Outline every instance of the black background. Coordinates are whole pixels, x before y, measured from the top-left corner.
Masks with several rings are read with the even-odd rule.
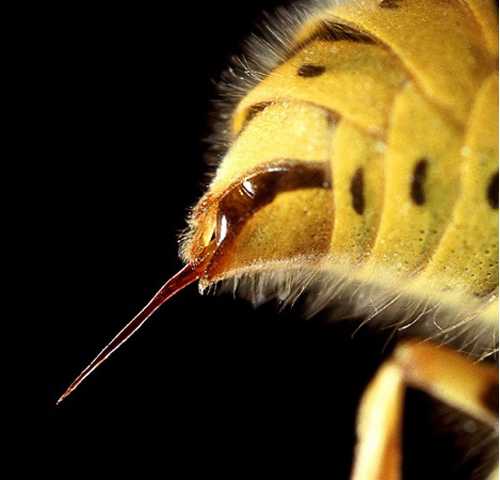
[[[44,321],[44,344],[49,361],[46,406],[46,457],[55,476],[87,468],[112,477],[138,467],[142,479],[158,475],[177,478],[212,475],[231,477],[301,474],[303,478],[346,478],[351,467],[356,407],[362,390],[393,344],[384,349],[389,332],[364,328],[353,337],[357,322],[328,322],[323,318],[305,320],[295,311],[278,312],[273,303],[255,310],[245,302],[226,297],[200,297],[192,286],[162,308],[147,325],[58,408],[54,402],[69,383],[119,329],[181,265],[177,255],[177,234],[184,228],[186,212],[204,191],[206,138],[211,131],[207,117],[215,93],[214,82],[265,11],[284,3],[265,0],[251,2],[182,2],[170,4],[168,9],[143,5],[106,7],[86,4],[48,11],[40,53],[38,117],[42,128],[43,162],[40,171],[47,179],[44,195],[49,215],[38,220],[37,235],[49,239],[45,259],[45,279],[51,312]],[[433,431],[435,403],[415,392],[410,395],[406,424],[406,470],[415,478],[442,476],[458,461],[453,438]]]

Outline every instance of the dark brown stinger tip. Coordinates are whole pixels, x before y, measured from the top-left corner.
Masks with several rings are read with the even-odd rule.
[[[199,206],[200,212],[209,215],[199,223],[210,222],[209,217],[215,204],[217,208],[213,238],[207,242],[203,237],[203,229],[195,239],[190,256],[193,260],[167,281],[140,312],[128,323],[77,377],[58,400],[57,405],[73,392],[82,382],[89,375],[116,350],[132,336],[157,309],[178,292],[196,281],[216,276],[217,272],[213,268],[221,259],[229,246],[250,216],[273,200],[278,193],[303,188],[332,188],[329,171],[324,162],[306,162],[294,160],[285,160],[271,163],[239,180],[216,199],[204,199]]]
[[[59,404],[75,390],[83,381],[88,376],[116,350],[128,340],[158,308],[177,293],[203,276],[204,270],[208,259],[204,258],[201,262],[190,262],[185,266],[176,274],[167,281],[140,312],[114,337],[94,359],[76,378],[70,385],[57,401],[56,404]]]

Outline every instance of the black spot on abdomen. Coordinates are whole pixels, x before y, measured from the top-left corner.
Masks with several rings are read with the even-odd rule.
[[[314,77],[322,75],[325,71],[326,69],[324,66],[311,64],[304,64],[298,69],[297,74],[298,76],[305,77]]]
[[[499,188],[498,190],[499,175],[498,171],[494,174],[493,174],[488,185],[487,194],[487,199],[490,206],[494,209],[499,209]]]
[[[425,195],[424,186],[427,174],[427,170],[428,162],[426,158],[422,158],[416,163],[413,173],[413,177],[411,182],[410,195],[412,200],[415,204],[420,206],[424,204],[426,200]]]
[[[237,135],[241,134],[251,120],[259,113],[263,111],[269,106],[273,103],[270,101],[263,101],[265,102],[260,102],[253,105],[248,108],[242,127]]]
[[[335,22],[323,21],[314,32],[305,39],[292,47],[283,59],[284,62],[295,56],[299,52],[315,41],[321,41],[332,42],[344,40],[360,43],[366,43],[371,44],[376,42],[367,34],[359,30],[346,25]]]
[[[352,206],[357,214],[362,215],[364,211],[365,206],[364,191],[364,174],[362,168],[358,168],[355,173],[351,180],[350,190],[352,199]]]
[[[379,7],[389,9],[396,9],[400,7],[399,2],[399,0],[380,0],[379,5]]]

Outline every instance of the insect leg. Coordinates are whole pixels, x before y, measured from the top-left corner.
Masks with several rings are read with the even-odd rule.
[[[427,343],[407,342],[397,347],[392,358],[383,364],[363,395],[358,415],[358,441],[352,479],[357,480],[399,480],[401,476],[401,430],[404,395],[404,388],[411,385],[497,429],[498,425],[498,370],[493,366],[477,363],[452,350]]]
[[[453,350],[427,343],[408,342],[398,346],[394,354],[395,361],[402,370],[406,384],[410,385],[421,390],[493,427],[498,429],[498,371],[494,366],[476,362]]]
[[[387,361],[380,369],[364,393],[358,413],[357,435],[358,439],[352,480],[400,480],[401,464],[401,455],[400,446],[404,391],[404,380],[400,368],[392,361]]]

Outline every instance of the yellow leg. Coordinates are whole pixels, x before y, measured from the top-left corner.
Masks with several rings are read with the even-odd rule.
[[[412,386],[421,390],[497,429],[498,425],[498,370],[486,364],[474,363],[455,351],[426,343],[407,342],[397,347],[392,358],[382,365],[363,396],[359,410],[357,431],[358,441],[352,480],[401,480],[401,427],[405,386]]]
[[[404,382],[401,370],[392,362],[388,362],[382,366],[364,394],[358,415],[358,424],[357,428],[358,440],[355,462],[352,478],[356,480],[399,480],[401,467],[401,455],[400,448],[401,426],[404,390]]]

